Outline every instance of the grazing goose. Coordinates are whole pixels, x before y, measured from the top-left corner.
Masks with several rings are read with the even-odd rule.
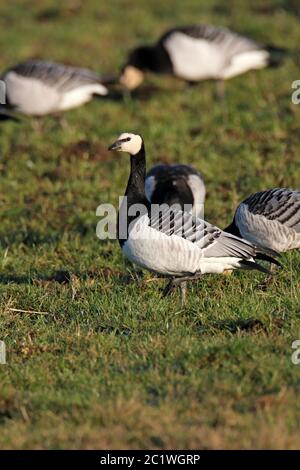
[[[160,207],[150,204],[146,197],[145,192],[146,158],[144,144],[142,136],[124,132],[108,149],[130,153],[131,159],[131,170],[124,198],[118,216],[118,237],[121,248],[125,256],[134,263],[160,275],[171,278],[164,293],[170,292],[177,285],[185,285],[186,281],[199,278],[202,274],[211,273],[222,273],[227,270],[242,268],[249,269],[257,269],[264,272],[268,272],[265,268],[256,263],[255,259],[265,259],[272,262],[277,263],[265,250],[261,250],[250,243],[233,235],[226,233],[192,214],[171,208],[166,205]]]
[[[233,221],[224,231],[246,239],[252,243],[280,252],[284,252],[293,249],[300,249],[300,191],[295,191],[283,188],[278,188],[274,189],[258,192],[251,195],[240,204],[235,213]]]
[[[161,204],[165,203],[169,205],[178,204],[181,209],[190,211],[195,215],[200,216],[203,212],[203,208],[205,197],[205,185],[201,174],[191,166],[180,164],[169,165],[163,164],[158,164],[147,173],[145,183],[145,193],[148,200],[154,204]]]
[[[277,65],[284,50],[276,48],[264,46],[251,39],[240,35],[226,28],[202,24],[182,27],[176,27],[166,32],[154,45],[138,47],[131,52],[121,75],[120,82],[129,89],[135,89],[143,80],[145,71],[150,71],[155,73],[170,74],[191,83],[211,79],[223,81],[253,69],[260,69],[270,65]]]
[[[99,75],[87,69],[74,67],[38,60],[29,60],[13,67],[6,71],[1,77],[6,86],[6,98],[8,107],[25,115],[38,116],[55,113],[76,107],[88,102],[92,99],[93,95],[107,95],[108,91]]]

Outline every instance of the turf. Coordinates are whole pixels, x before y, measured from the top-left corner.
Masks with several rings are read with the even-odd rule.
[[[0,449],[59,448],[296,448],[299,444],[299,419],[300,366],[291,364],[292,342],[300,337],[299,314],[300,254],[295,252],[283,256],[283,269],[267,281],[262,273],[243,272],[227,277],[209,276],[190,286],[186,308],[181,308],[179,292],[166,299],[161,299],[162,282],[124,261],[117,242],[112,240],[102,241],[96,237],[96,207],[103,202],[117,203],[124,190],[129,170],[127,155],[109,153],[106,149],[123,130],[142,133],[145,138],[149,165],[159,161],[191,163],[204,174],[207,187],[206,219],[222,227],[230,221],[237,203],[251,192],[276,186],[299,188],[300,138],[299,125],[300,107],[291,103],[291,83],[299,77],[300,11],[296,1],[270,0],[249,2],[201,0],[171,1],[152,0],[39,2],[24,1],[0,2],[1,69],[29,57],[39,57],[93,68],[107,74],[119,69],[129,48],[142,41],[150,41],[171,25],[198,21],[227,25],[260,41],[286,47],[292,52],[283,67],[250,73],[228,82],[225,104],[216,101],[214,83],[207,83],[188,89],[179,81],[150,76],[137,97],[125,97],[121,101],[99,100],[65,114],[65,126],[50,116],[37,123],[27,118],[20,123],[2,122],[0,141],[0,338],[7,346],[7,364],[0,367]]]

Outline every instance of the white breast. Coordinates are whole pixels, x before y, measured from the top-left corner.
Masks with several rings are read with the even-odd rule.
[[[12,71],[8,73],[5,77],[7,97],[11,105],[15,106],[20,111],[25,114],[32,115],[41,115],[53,112],[56,110],[60,100],[60,96],[56,90],[42,83],[40,80],[19,75]]]
[[[199,39],[188,36],[181,32],[176,32],[166,38],[164,45],[165,48],[169,54],[173,67],[175,75],[186,80],[194,81],[214,78],[218,78],[222,69],[223,69],[226,59],[222,53],[219,46],[204,39]]]
[[[197,248],[194,244],[179,237],[175,236],[168,236],[158,231],[153,229],[148,225],[149,221],[148,214],[138,220],[134,225],[125,244],[123,246],[123,252],[128,258],[131,261],[146,269],[165,275],[182,275],[182,273],[194,273],[199,270],[201,254],[201,250]]]

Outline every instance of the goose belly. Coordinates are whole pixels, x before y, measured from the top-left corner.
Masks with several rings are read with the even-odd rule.
[[[137,233],[136,229],[131,231],[128,239],[124,244],[122,248],[123,253],[129,260],[145,269],[164,275],[182,276],[189,273],[193,274],[201,270],[201,260],[202,254],[200,249],[190,242],[177,236],[168,236],[148,227],[143,229],[140,233]]]
[[[23,114],[32,115],[44,115],[55,111],[59,103],[60,97],[56,90],[44,84],[39,80],[19,75],[14,72],[9,72],[5,77],[6,89],[7,97],[10,104]]]
[[[62,94],[60,103],[59,104],[59,110],[63,111],[69,109],[79,106],[88,102],[92,99],[93,94],[103,95],[107,95],[107,89],[103,85],[99,84],[93,84],[81,86],[70,91],[68,91]]]
[[[168,53],[172,64],[175,75],[185,80],[195,81],[209,79],[218,79],[225,64],[226,58],[221,48],[217,45],[210,43],[206,40],[189,37],[182,33],[178,32],[173,34],[164,41],[164,46]]]

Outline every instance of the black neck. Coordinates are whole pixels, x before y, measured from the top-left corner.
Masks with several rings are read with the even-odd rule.
[[[125,192],[125,196],[127,196],[127,201],[128,205],[139,203],[144,203],[145,197],[145,182],[146,168],[145,149],[143,143],[142,146],[138,154],[130,156],[130,175],[128,180],[127,187]]]
[[[157,183],[151,197],[151,204],[161,204],[165,203],[171,206],[174,204],[179,204],[183,210],[185,205],[193,206],[194,200],[192,192],[187,183],[185,179],[181,178],[173,179],[168,175],[168,178],[162,178]],[[174,186],[174,181],[176,181],[176,186]]]
[[[130,207],[133,210],[132,206],[139,204],[144,206],[144,214],[149,210],[149,203],[146,198],[145,193],[146,158],[144,145],[142,142],[142,146],[137,155],[131,155],[130,159],[131,165],[130,173],[125,194],[126,199],[121,206],[118,217],[118,238],[121,245],[122,246],[128,237],[128,233],[129,225],[141,214],[137,213],[130,213]]]
[[[147,70],[151,71],[155,73],[172,73],[173,69],[171,61],[168,53],[162,43],[157,44],[152,46],[142,46],[134,50],[131,55],[129,61],[129,65],[132,65],[142,70]]]
[[[150,56],[150,61],[149,67],[151,71],[158,73],[169,74],[173,73],[173,67],[168,53],[162,44],[158,44],[152,47],[152,52]]]

